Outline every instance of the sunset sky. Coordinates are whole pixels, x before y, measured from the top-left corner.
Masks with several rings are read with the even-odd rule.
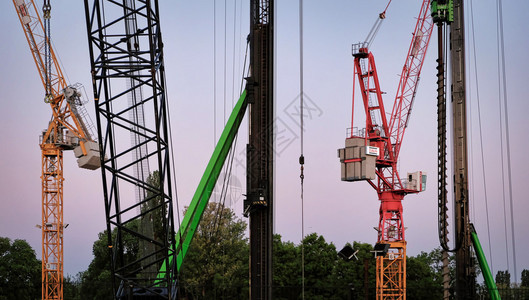
[[[367,182],[341,183],[337,149],[342,148],[351,119],[352,68],[351,44],[363,41],[387,1],[305,0],[304,5],[304,48],[305,92],[308,109],[305,118],[305,184],[304,207],[305,233],[318,232],[340,249],[346,242],[376,243],[379,203],[375,192]],[[226,7],[226,41],[225,36],[225,1],[216,1],[216,18],[213,1],[160,1],[166,71],[172,123],[179,210],[189,203],[233,103],[238,97],[248,29],[249,1],[229,0]],[[51,115],[48,105],[43,102],[44,91],[12,2],[0,2],[0,53],[1,61],[0,86],[1,96],[0,141],[0,236],[27,240],[41,257],[41,232],[35,225],[41,223],[41,195],[39,133],[46,127]],[[494,273],[508,268],[514,280],[509,197],[505,189],[506,212],[504,217],[503,186],[508,187],[508,177],[502,177],[500,143],[500,116],[497,40],[496,1],[474,2],[472,19],[470,1],[466,1],[467,26],[474,24],[474,35],[467,29],[467,88],[469,120],[471,220],[475,225]],[[301,208],[298,158],[300,154],[300,130],[295,112],[299,93],[299,46],[298,1],[276,1],[276,120],[279,131],[276,144],[275,232],[298,244],[301,238]],[[435,30],[423,69],[420,84],[400,155],[399,168],[401,174],[421,170],[428,173],[427,191],[407,196],[403,202],[408,256],[439,247],[437,232],[437,207],[436,34]],[[529,268],[528,218],[529,200],[523,193],[529,162],[525,156],[529,149],[527,85],[529,78],[529,26],[526,20],[529,1],[503,1],[505,51],[516,247],[517,273]],[[105,226],[102,192],[101,172],[78,169],[73,153],[67,152],[64,159],[64,221],[69,224],[64,237],[65,273],[73,275],[86,269],[92,258],[92,244]],[[421,1],[393,1],[388,11],[386,19],[372,46],[385,99],[386,110],[390,110]],[[85,87],[87,96],[92,93],[83,1],[52,1],[52,37],[69,83],[81,82]],[[245,164],[234,164],[232,187],[226,203],[242,218],[245,171]],[[244,163],[247,128],[246,119],[238,138],[235,159]],[[481,155],[477,91],[479,91],[484,166]],[[94,120],[94,106],[90,101],[87,108]],[[362,118],[362,110],[357,106],[355,118]],[[477,52],[473,52],[472,38]]]

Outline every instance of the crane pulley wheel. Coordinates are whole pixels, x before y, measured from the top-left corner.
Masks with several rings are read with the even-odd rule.
[[[45,19],[49,19],[51,14],[51,7],[50,0],[44,0],[42,11],[43,11],[43,18]]]

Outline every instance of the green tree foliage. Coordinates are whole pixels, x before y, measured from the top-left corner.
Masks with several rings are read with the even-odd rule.
[[[163,205],[163,197],[159,195],[159,190],[161,185],[160,180],[160,174],[158,170],[156,170],[149,175],[147,179],[147,183],[152,190],[148,189],[145,196],[145,201],[141,206],[142,217],[140,219],[140,233],[145,236],[151,238],[156,241],[160,242],[165,239],[166,233],[164,230],[164,222],[167,217],[167,205]],[[141,276],[149,281],[153,280],[156,276],[161,265],[161,263],[157,264],[153,264],[156,259],[162,259],[163,255],[164,254],[160,253],[159,254],[143,261],[145,265],[151,265],[144,269]],[[139,241],[139,256],[143,257],[161,250],[153,243],[143,239]]]
[[[247,226],[245,222],[237,218],[232,210],[212,201],[206,208],[203,215],[183,264],[180,276],[181,284],[191,299],[246,299],[248,295],[248,279],[249,269],[248,265],[249,257],[248,241],[244,234]]]
[[[503,271],[498,271],[495,278],[497,287],[499,288],[505,288],[510,287],[510,272],[507,270]]]
[[[375,299],[376,293],[376,281],[375,277],[376,261],[372,252],[373,248],[370,244],[354,242],[352,248],[358,251],[352,260],[346,261],[339,257],[335,246],[331,243],[327,243],[323,237],[314,233],[309,235],[304,239],[305,265],[305,299]],[[441,249],[436,249],[428,253],[423,252],[415,257],[408,257],[407,264],[407,299],[437,299],[442,298],[442,270]],[[301,299],[301,245],[295,245],[291,242],[283,242],[278,234],[274,238],[274,299]]]
[[[95,241],[93,245],[93,253],[94,257],[87,270],[80,275],[81,279],[81,284],[80,291],[81,299],[93,300],[106,299],[113,299],[112,280],[110,262],[110,253],[108,248],[107,235],[106,231],[98,233],[98,240]],[[138,240],[127,234],[123,234],[124,259],[126,263],[135,261],[137,257],[139,249]],[[137,221],[133,221],[128,224],[132,230],[137,231],[138,223]],[[115,240],[116,234],[115,229],[112,233],[112,239]]]
[[[291,299],[300,294],[299,288],[301,285],[301,258],[300,248],[290,241],[283,242],[280,235],[276,234],[273,238],[273,284],[274,288],[273,293],[275,299]]]
[[[521,272],[520,295],[521,295],[520,299],[527,300],[529,300],[529,270],[525,269]]]
[[[371,253],[372,245],[354,242],[353,248],[358,251],[356,255],[357,259],[346,261],[339,257],[334,244],[326,242],[323,236],[312,233],[303,239],[302,245],[295,246],[290,242],[280,242],[280,236],[276,236],[274,252],[274,297],[280,296],[280,299],[293,299],[300,298],[302,289],[301,278],[301,253],[303,245],[305,277],[305,299],[347,299],[365,296],[365,292],[374,291],[375,285],[374,273],[375,269],[375,262]],[[368,278],[367,284],[365,280],[366,270]]]
[[[248,241],[245,235],[246,223],[236,217],[233,211],[216,203],[210,203],[205,211],[179,275],[180,284],[179,295],[188,299],[248,299],[249,249]],[[375,259],[370,244],[354,242],[352,246],[356,252],[356,258],[346,261],[339,257],[335,245],[326,242],[323,236],[312,233],[303,240],[305,262],[305,299],[375,299]],[[302,288],[301,267],[301,244],[297,245],[289,241],[282,241],[280,235],[274,235],[273,268],[273,291],[274,299],[301,299]],[[428,253],[422,252],[414,257],[408,257],[407,266],[407,298],[411,300],[416,299],[442,299],[442,270],[441,249],[436,249]],[[101,232],[93,248],[94,258],[87,271],[80,274],[80,298],[75,295],[76,277],[65,280],[74,287],[68,289],[68,295],[72,295],[72,299],[112,299],[112,288],[110,278],[110,264],[105,232]],[[126,260],[130,261],[136,257],[139,251],[137,241],[125,237]],[[139,222],[130,224],[136,227]],[[450,266],[453,270],[453,260]]]
[[[441,253],[441,249],[436,249],[428,253],[422,252],[415,257],[408,257],[406,264],[407,273],[407,299],[442,299],[443,293],[442,275],[441,270],[442,266]]]
[[[511,286],[511,276],[509,270],[504,270],[506,271],[498,271],[495,278],[497,287],[499,291],[500,295],[502,299],[510,299],[512,298],[519,292],[518,289],[513,289]]]
[[[305,295],[307,299],[333,299],[334,289],[333,270],[338,260],[336,249],[332,243],[328,244],[322,236],[318,236],[315,232],[303,238],[303,242],[305,257],[305,284],[306,288]]]
[[[150,211],[144,219],[147,219],[148,223],[152,225],[152,230],[154,237],[155,241],[161,241],[165,234],[163,227],[163,224],[167,214],[167,205],[162,209],[163,198],[160,196],[155,196],[155,193],[148,191],[147,194],[147,198],[151,198],[149,201],[142,205],[142,212]],[[160,174],[158,170],[156,170],[149,175],[147,179],[147,183],[152,186],[158,189],[160,188]],[[163,211],[165,210],[166,214],[164,216]],[[142,222],[142,226],[144,226],[143,221]]]
[[[4,237],[0,237],[0,300],[21,299],[40,299],[41,295],[41,262],[37,259],[34,251],[28,243],[24,240],[16,239],[11,243],[10,239]]]
[[[64,279],[63,293],[64,299],[69,300],[82,300],[81,295],[81,290],[82,278],[83,272],[79,272],[76,276],[66,276]]]
[[[374,299],[375,294],[376,282],[375,274],[376,268],[376,262],[372,252],[373,248],[372,244],[353,242],[352,248],[356,251],[358,250],[356,257],[349,261],[341,259],[338,260],[334,273],[335,273],[335,286],[340,287],[339,290],[343,296],[342,299],[347,299],[351,293],[352,298],[365,299],[367,293],[368,299]]]
[[[529,270],[525,269],[524,269],[521,274],[521,286],[524,287],[529,287]]]

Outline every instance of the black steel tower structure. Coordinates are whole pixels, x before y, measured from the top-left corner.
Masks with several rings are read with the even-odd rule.
[[[247,80],[247,88],[250,113],[249,126],[249,142],[247,146],[247,193],[245,203],[245,215],[249,216],[250,256],[250,299],[272,299],[272,256],[274,197],[273,185],[274,181],[274,86],[273,82],[274,40],[274,0],[250,0],[250,69],[251,75]]]
[[[98,133],[101,150],[101,164],[106,222],[108,250],[111,258],[111,271],[113,275],[113,286],[116,299],[131,299],[144,296],[159,299],[174,299],[176,295],[176,274],[174,266],[169,264],[169,257],[175,247],[175,240],[173,214],[167,102],[163,58],[163,45],[161,36],[158,0],[124,0],[120,1],[84,0]],[[156,175],[146,178],[135,170],[136,166],[148,163]],[[133,254],[129,240],[137,240],[141,244],[149,244],[148,251],[140,251],[138,255]],[[149,218],[155,228],[150,231],[141,230],[142,218]],[[167,271],[157,274],[162,263],[166,263]],[[135,142],[131,143],[130,136],[135,137]],[[143,195],[136,200],[134,194]],[[129,101],[132,94],[135,101]]]

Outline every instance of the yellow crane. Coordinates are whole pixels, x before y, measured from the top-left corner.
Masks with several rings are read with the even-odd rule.
[[[80,84],[68,85],[64,77],[50,42],[49,35],[46,31],[35,4],[34,0],[13,0],[17,13],[41,79],[46,91],[44,102],[50,105],[52,116],[47,128],[43,131],[40,140],[40,146],[42,153],[42,221],[40,227],[42,231],[42,299],[63,299],[63,232],[64,228],[63,217],[63,150],[73,150],[78,162],[79,167],[94,170],[100,167],[99,146],[92,138],[88,116],[82,102]],[[43,9],[45,18],[49,23],[50,9],[49,0],[45,0]]]

